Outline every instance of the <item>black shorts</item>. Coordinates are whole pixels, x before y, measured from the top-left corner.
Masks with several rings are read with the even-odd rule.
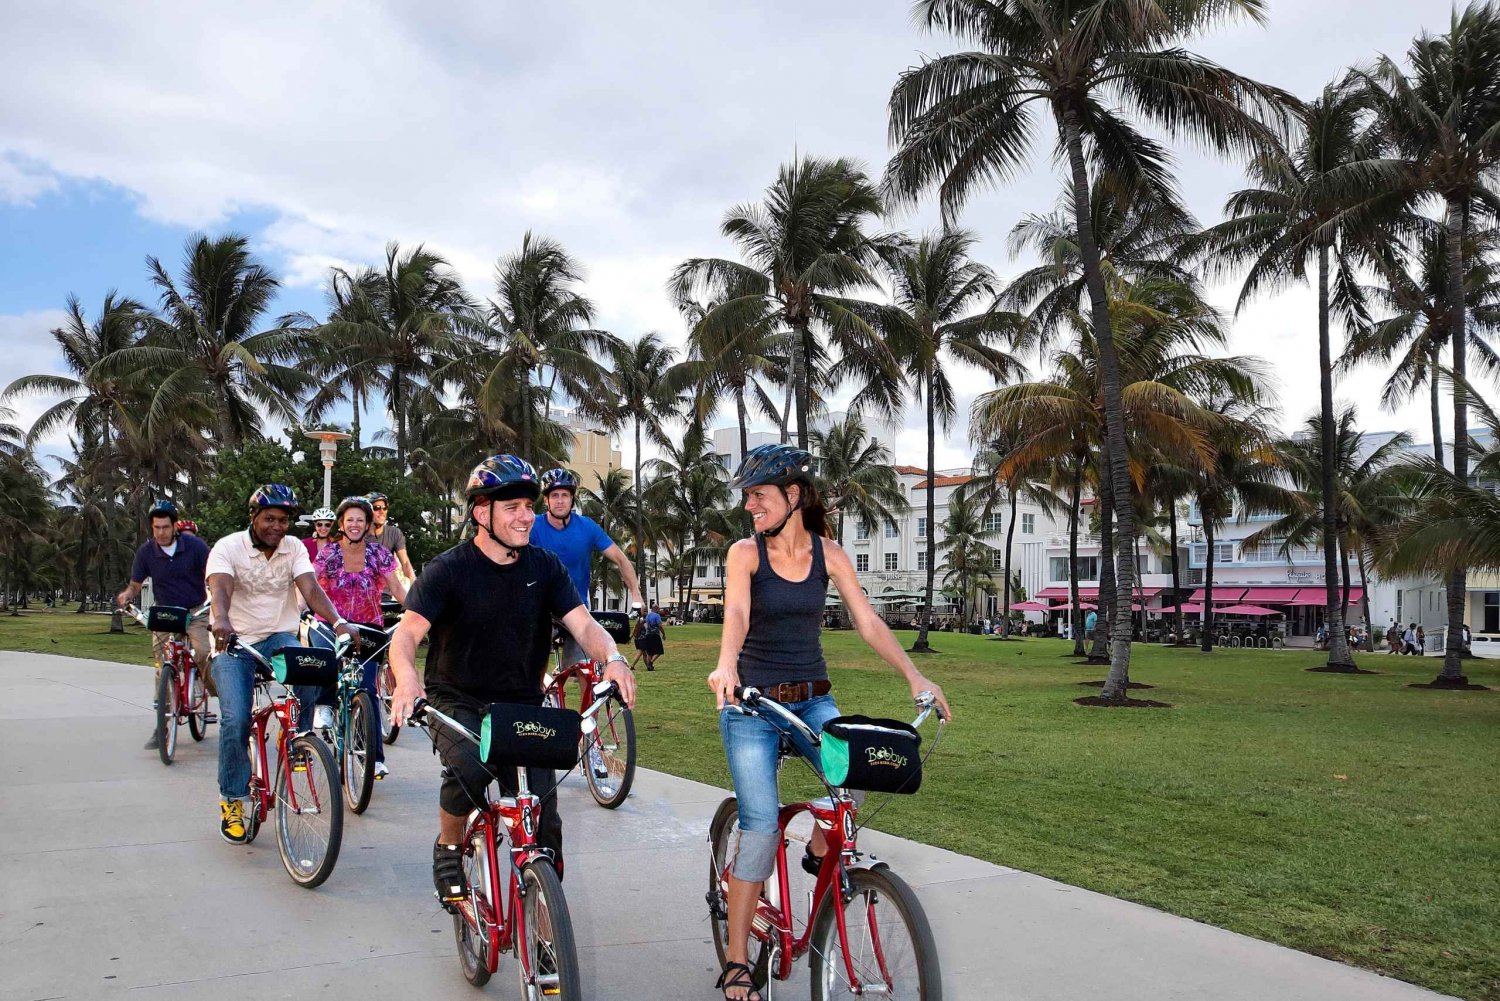
[[[643,633],[636,641],[636,647],[642,653],[651,656],[661,656],[664,652],[664,645],[662,635],[658,632],[655,633]]]
[[[515,767],[498,767],[492,770],[480,759],[477,745],[438,724],[432,731],[438,753],[445,767],[440,792],[440,806],[447,814],[463,816],[485,804],[489,785],[498,782],[502,795],[514,796],[519,786]],[[527,781],[530,791],[541,797],[537,836],[538,845],[552,851],[560,876],[562,871],[562,825],[554,791],[558,781],[553,769],[527,768]],[[429,691],[428,699],[432,706],[478,734],[488,703],[444,687]]]

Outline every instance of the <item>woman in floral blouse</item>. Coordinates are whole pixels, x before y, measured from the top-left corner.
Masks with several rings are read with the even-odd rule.
[[[350,622],[381,629],[383,622],[380,602],[382,591],[388,591],[399,601],[405,601],[405,589],[396,573],[396,558],[388,549],[366,536],[374,513],[363,497],[349,497],[336,510],[336,543],[326,546],[314,562],[318,582],[328,595],[338,613]],[[378,706],[377,677],[379,664],[366,662],[361,684]],[[383,778],[389,773],[383,759],[383,742],[376,741],[376,778]]]

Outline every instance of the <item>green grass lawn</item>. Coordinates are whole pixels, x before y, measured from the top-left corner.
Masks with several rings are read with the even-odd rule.
[[[1470,679],[1498,690],[1476,693],[1413,690],[1404,685],[1433,678],[1437,661],[1367,655],[1361,661],[1380,675],[1345,676],[1305,673],[1320,658],[1311,652],[1199,652],[1138,646],[1133,678],[1158,687],[1136,694],[1174,704],[1167,710],[1104,710],[1075,707],[1079,681],[1102,678],[1102,669],[1075,664],[1060,640],[1012,641],[937,633],[938,654],[918,664],[945,688],[958,718],[929,764],[920,795],[891,800],[875,827],[1375,970],[1467,998],[1500,1000],[1500,661],[1470,663]],[[639,738],[642,765],[725,786],[728,779],[705,678],[717,653],[717,626],[671,628],[667,654],[656,673],[640,673]],[[106,616],[38,613],[0,618],[0,647],[142,663],[149,653],[141,630],[110,637]],[[904,685],[850,633],[827,633],[825,642],[841,707],[850,712],[911,718]],[[812,787],[791,769],[783,791],[789,798]]]

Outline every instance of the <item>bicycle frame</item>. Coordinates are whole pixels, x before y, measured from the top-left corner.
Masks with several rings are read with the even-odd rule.
[[[275,804],[275,788],[267,752],[267,733],[270,720],[274,716],[280,725],[276,741],[276,763],[279,771],[290,767],[290,741],[296,734],[296,722],[301,708],[295,694],[288,686],[282,685],[281,697],[272,697],[270,689],[274,679],[267,676],[271,670],[270,662],[250,645],[234,643],[231,648],[247,652],[267,674],[257,673],[254,684],[255,702],[251,717],[251,766],[250,793],[255,805],[257,826],[266,820]],[[296,785],[289,778],[287,782],[288,798],[293,811],[301,812]],[[323,808],[315,789],[311,789],[312,807],[320,812]]]
[[[826,798],[783,805],[778,810],[779,839],[774,870],[758,903],[750,927],[751,938],[771,945],[775,965],[769,974],[779,981],[791,977],[795,962],[810,951],[815,919],[829,892],[849,893],[847,871],[863,864],[857,845],[857,805],[853,798],[828,785],[819,771],[818,776],[830,794]],[[785,833],[790,823],[801,813],[808,813],[824,834],[826,849],[809,901],[803,934],[797,938],[792,922],[791,890],[787,864]],[[804,722],[771,700],[761,701],[755,689],[743,689],[742,701],[754,704],[738,710],[761,716],[782,731],[783,754],[793,754],[787,728],[796,727],[815,746],[821,741]],[[847,983],[856,995],[864,990],[854,969],[843,907],[835,909],[839,944]],[[919,726],[936,707],[930,692],[917,699],[921,710],[913,726]],[[878,940],[874,945],[881,972],[889,978]],[[721,887],[728,876],[727,871],[716,871]],[[768,707],[769,714],[758,711]]]
[[[483,807],[472,810],[465,822],[464,845],[483,837],[482,875],[487,889],[487,900],[482,908],[473,893],[455,905],[472,932],[486,943],[485,966],[491,974],[497,972],[500,951],[516,952],[525,982],[534,983],[533,957],[516,945],[525,940],[525,911],[523,905],[522,868],[536,859],[552,861],[550,852],[541,848],[535,839],[542,799],[529,789],[525,767],[517,767],[517,795],[487,800]],[[434,721],[477,746],[480,736],[425,702],[419,703],[426,727]],[[506,894],[501,896],[499,854],[497,835],[502,828],[509,843]],[[592,706],[582,714],[590,722],[613,686],[612,682],[602,692],[591,685]],[[499,902],[498,913],[491,913],[493,902]]]
[[[182,722],[195,711],[206,707],[208,698],[205,688],[203,702],[197,705],[191,704],[191,693],[188,686],[188,671],[193,665],[191,646],[185,634],[167,633],[162,649],[161,669],[170,671],[177,695],[178,719]],[[148,620],[135,605],[129,604],[123,610],[142,626],[149,629]],[[211,603],[206,602],[200,609],[189,613],[188,624],[208,614]]]

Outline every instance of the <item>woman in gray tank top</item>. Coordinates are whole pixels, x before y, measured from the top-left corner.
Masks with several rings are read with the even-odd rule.
[[[753,985],[747,963],[750,925],[763,882],[771,873],[779,840],[777,770],[781,731],[765,720],[731,711],[736,686],[753,686],[800,717],[815,734],[840,713],[833,699],[820,639],[828,582],[833,581],[862,639],[906,679],[913,695],[931,690],[944,714],[952,718],[940,688],[919,673],[886,625],[875,613],[858,582],[849,556],[827,537],[826,512],[812,480],[810,453],[787,445],[763,445],[748,453],[737,472],[731,488],[745,491],[745,508],[752,516],[755,536],[732,545],[727,558],[724,626],[717,668],[707,679],[720,711],[720,728],[738,803],[740,837],[728,883],[728,961],[717,985],[729,1001],[761,998]],[[816,829],[803,866],[815,872],[825,843]],[[798,746],[798,750],[817,765],[814,749]]]

